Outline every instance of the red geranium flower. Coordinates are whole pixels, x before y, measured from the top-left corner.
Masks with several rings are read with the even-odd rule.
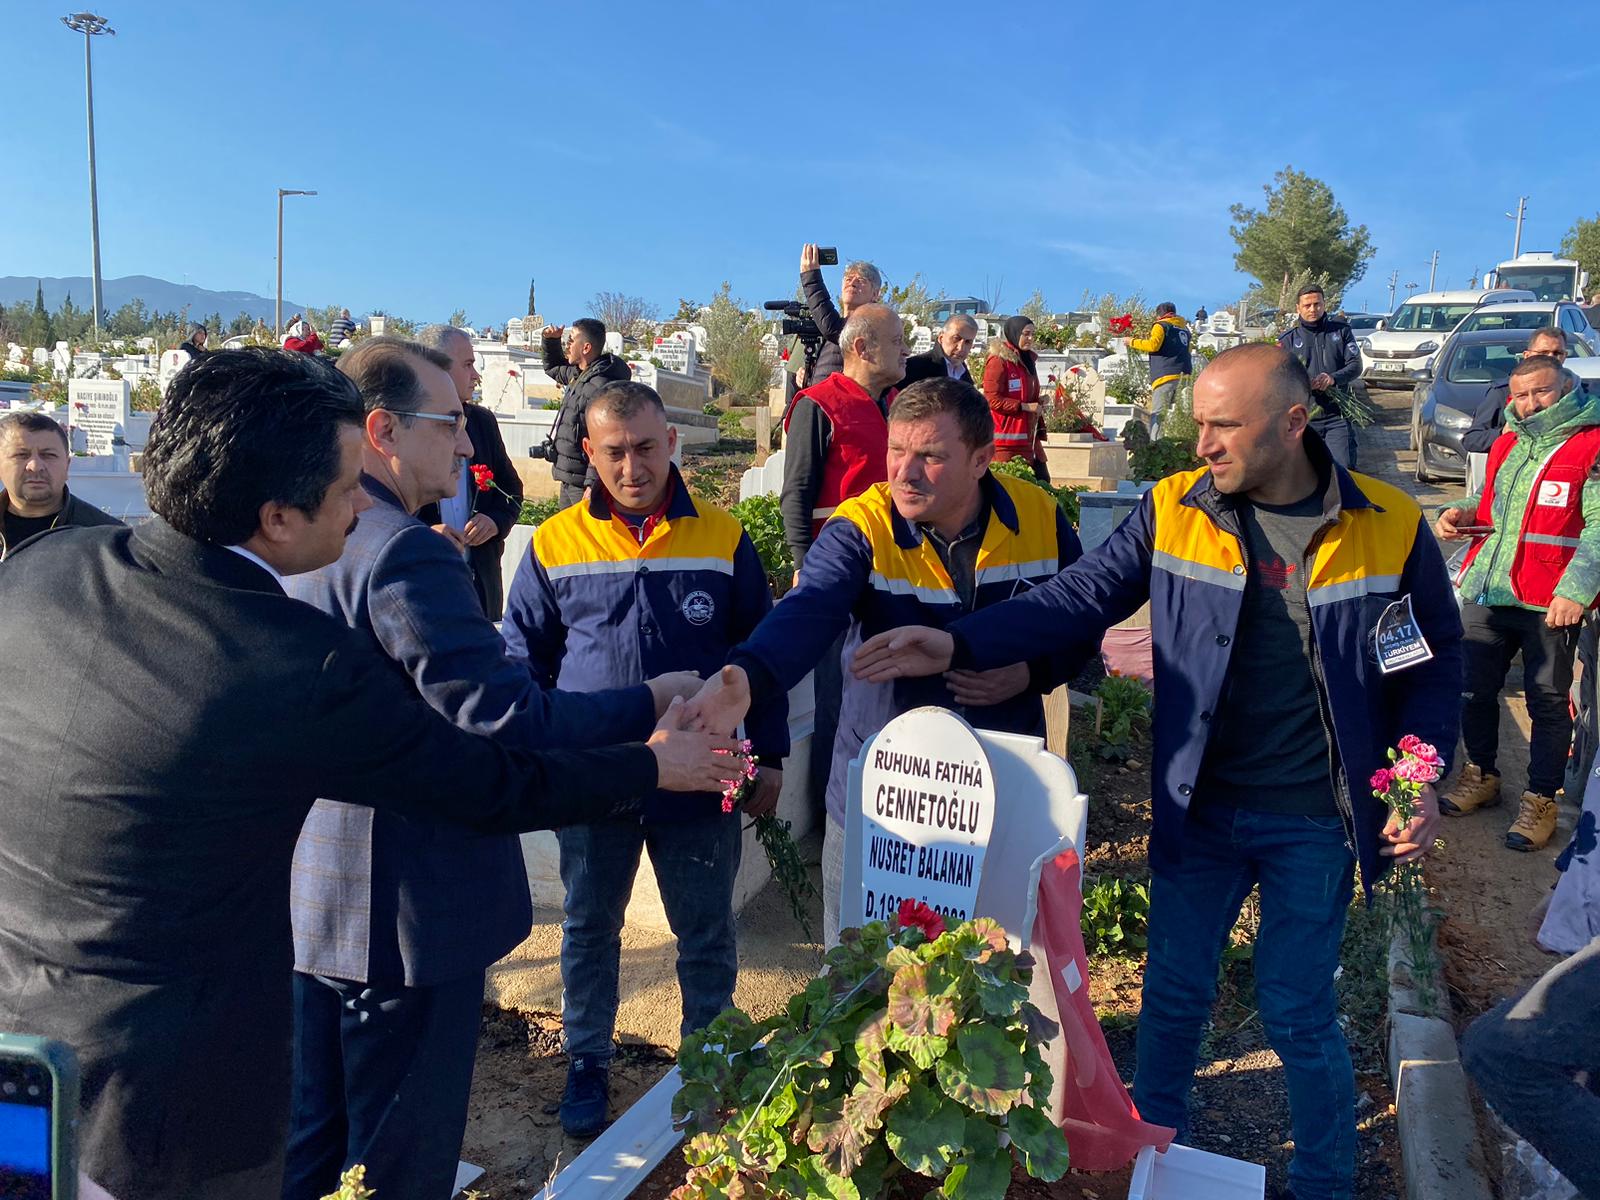
[[[486,465],[471,465],[471,472],[474,483],[479,492],[488,491],[494,484],[494,476],[491,468]]]
[[[920,901],[907,899],[902,901],[897,913],[897,921],[901,929],[914,927],[920,929],[927,940],[932,941],[942,934],[945,930],[943,919],[928,906]]]

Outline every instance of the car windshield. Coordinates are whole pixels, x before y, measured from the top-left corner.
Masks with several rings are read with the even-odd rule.
[[[1453,342],[1450,362],[1445,373],[1448,382],[1462,384],[1492,384],[1505,381],[1518,362],[1525,345],[1518,343],[1468,343],[1457,340]]]
[[[1498,281],[1501,285],[1531,291],[1538,299],[1548,301],[1572,298],[1575,280],[1573,269],[1529,268],[1506,268],[1498,272]]]
[[[1474,306],[1470,304],[1407,303],[1402,305],[1387,326],[1392,331],[1445,332],[1452,330],[1461,319],[1473,311]]]
[[[1382,317],[1374,315],[1361,315],[1345,318],[1353,331],[1361,332],[1374,330],[1378,322]]]
[[[1505,308],[1490,306],[1476,309],[1462,323],[1456,332],[1466,332],[1474,330],[1533,330],[1547,327],[1555,321],[1556,314],[1551,311],[1535,309]]]

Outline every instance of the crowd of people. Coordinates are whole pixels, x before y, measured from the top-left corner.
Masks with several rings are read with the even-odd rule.
[[[888,719],[919,705],[950,707],[978,728],[1041,734],[1044,696],[1079,672],[1108,628],[1149,603],[1156,665],[1149,944],[1133,1094],[1141,1115],[1187,1136],[1189,1095],[1227,934],[1252,889],[1262,905],[1254,962],[1262,1023],[1285,1068],[1295,1148],[1289,1187],[1302,1200],[1353,1195],[1356,1093],[1333,990],[1349,900],[1434,843],[1442,807],[1430,786],[1403,823],[1365,785],[1407,733],[1451,756],[1465,726],[1468,763],[1442,808],[1462,816],[1496,797],[1497,692],[1520,648],[1535,722],[1529,791],[1507,843],[1526,850],[1549,842],[1574,635],[1600,588],[1591,530],[1600,530],[1600,413],[1554,357],[1532,352],[1515,371],[1482,494],[1431,519],[1400,488],[1354,472],[1355,432],[1340,408],[1353,343],[1311,288],[1281,343],[1237,346],[1194,375],[1188,324],[1164,303],[1144,339],[1159,409],[1191,375],[1201,468],[1162,479],[1104,545],[1087,555],[1051,493],[989,467],[1019,457],[1047,478],[1033,322],[1015,316],[991,343],[980,381],[967,369],[977,322],[952,316],[927,352],[912,357],[871,263],[848,264],[836,310],[808,245],[800,280],[824,344],[787,410],[782,516],[796,576],[777,604],[749,535],[685,485],[661,396],[633,379],[593,317],[545,330],[545,367],[565,388],[548,455],[562,498],[504,588],[499,558],[522,493],[491,414],[476,403],[471,339],[451,327],[359,340],[332,365],[312,348],[195,351],[152,424],[144,471],[152,519],[129,529],[69,495],[62,429],[45,415],[0,418],[0,662],[0,755],[14,767],[0,821],[0,1027],[63,1040],[81,1060],[83,1170],[114,1197],[316,1198],[358,1161],[383,1197],[448,1197],[463,1136],[486,969],[526,936],[533,917],[518,832],[557,828],[565,908],[560,959],[568,1075],[558,1114],[569,1135],[591,1137],[607,1123],[625,905],[647,848],[675,936],[685,1035],[731,1003],[739,963],[732,909],[741,819],[721,802],[747,741],[755,783],[745,814],[774,811],[789,750],[786,695],[809,672],[818,684],[813,780],[823,806],[824,942],[833,946],[852,913],[842,894],[847,765]],[[1516,1121],[1544,1113],[1515,1099],[1575,1068],[1570,1011],[1556,1046],[1537,1000],[1491,1016],[1545,1073],[1496,1076]],[[1376,622],[1400,604],[1428,654],[1403,666],[1386,659]],[[1596,992],[1591,946],[1538,995]],[[1475,540],[1458,602],[1435,535]],[[1595,1163],[1588,1147],[1550,1155],[1577,1183]],[[1568,931],[1583,920],[1583,899],[1551,909]]]

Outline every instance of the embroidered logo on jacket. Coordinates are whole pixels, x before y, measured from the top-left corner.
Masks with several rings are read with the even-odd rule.
[[[682,615],[693,625],[702,626],[710,622],[715,614],[715,605],[712,597],[704,590],[696,590],[685,597],[681,606]]]
[[[1571,482],[1547,480],[1540,484],[1537,506],[1560,507],[1566,507],[1570,505]]]

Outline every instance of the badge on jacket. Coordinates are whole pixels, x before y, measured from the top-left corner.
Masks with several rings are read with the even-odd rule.
[[[1373,632],[1377,660],[1381,671],[1384,675],[1430,661],[1434,656],[1414,616],[1411,594],[1407,594],[1397,601],[1387,606],[1379,618]]]
[[[1536,506],[1565,508],[1571,505],[1571,481],[1544,480],[1540,485]]]
[[[712,620],[715,612],[715,605],[712,597],[705,591],[697,590],[688,594],[682,602],[681,611],[686,620],[697,626],[706,625]]]

